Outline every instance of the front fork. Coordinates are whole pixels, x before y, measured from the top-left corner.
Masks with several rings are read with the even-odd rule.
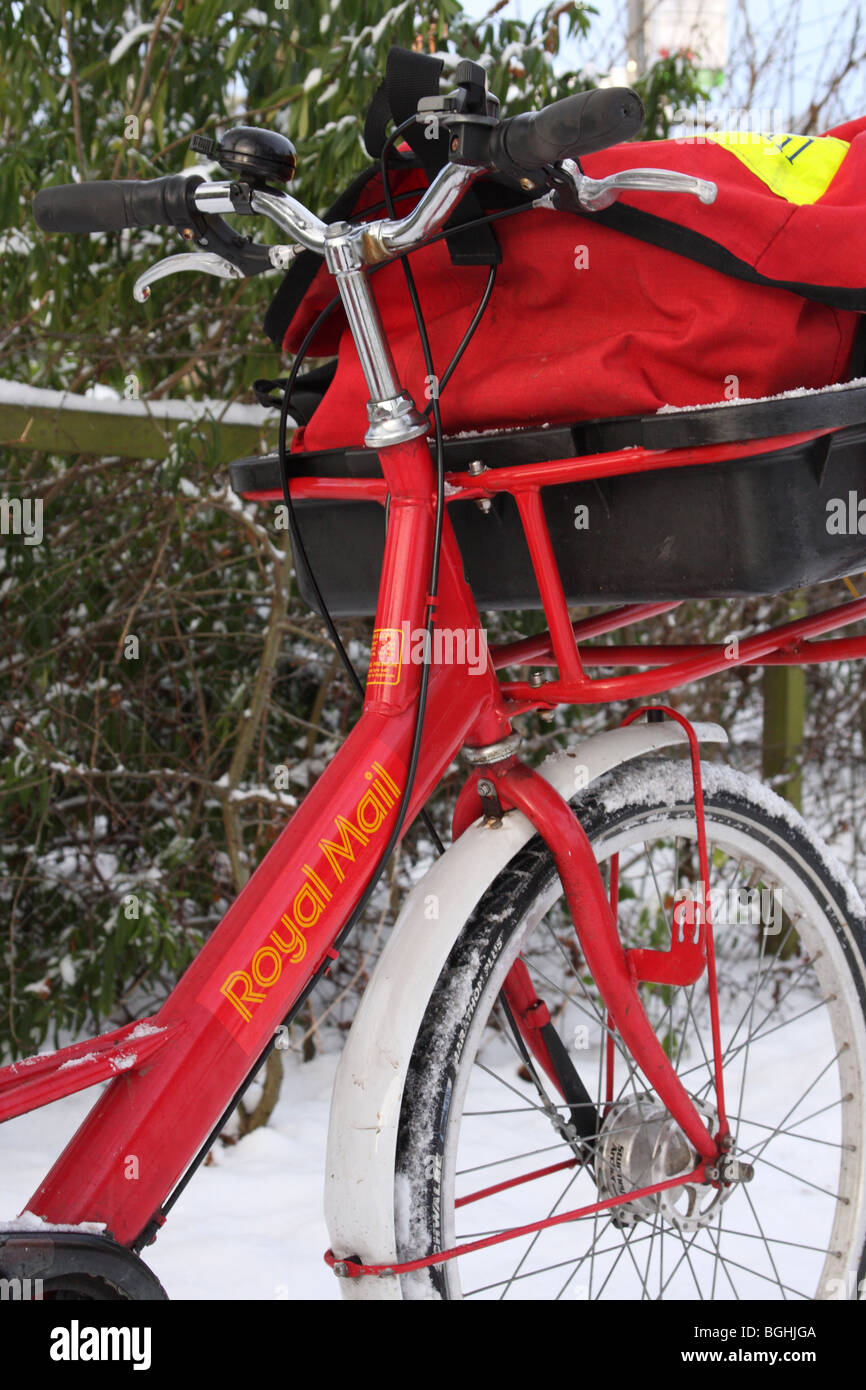
[[[689,738],[694,783],[698,844],[703,896],[701,903],[676,905],[669,951],[625,950],[617,930],[615,886],[609,901],[600,870],[585,832],[566,801],[545,779],[513,755],[487,765],[467,787],[467,796],[457,811],[455,833],[466,826],[474,804],[520,810],[538,831],[552,853],[583,954],[608,1012],[609,1020],[648,1081],[701,1158],[712,1168],[715,1159],[730,1148],[724,1100],[718,1008],[709,891],[709,874],[697,738],[691,726],[676,711],[661,707],[659,713],[678,720]],[[677,1075],[643,1008],[636,986],[641,980],[684,985],[692,983],[707,969],[715,1065],[717,1133],[713,1135]],[[528,998],[525,966],[518,960],[504,988],[522,1039],[549,1077],[556,1082],[548,1049],[538,1027],[538,1012],[544,1002]],[[636,710],[624,723],[629,723],[646,711]],[[613,885],[617,878],[618,863],[612,862]],[[608,1077],[608,1100],[612,1100],[612,1076]],[[514,1000],[522,1000],[526,1007],[514,1008]]]

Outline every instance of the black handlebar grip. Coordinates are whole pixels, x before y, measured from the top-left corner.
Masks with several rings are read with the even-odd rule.
[[[33,211],[37,225],[45,232],[63,232],[76,234],[160,225],[183,227],[189,224],[197,213],[191,195],[196,185],[204,181],[202,177],[177,174],[149,180],[97,181],[42,189],[34,198]]]
[[[604,148],[629,138],[639,131],[644,119],[643,105],[635,92],[627,88],[605,88],[574,94],[533,113],[521,114],[504,120],[494,133],[493,162],[498,168],[512,167],[529,171],[568,157],[575,158]]]

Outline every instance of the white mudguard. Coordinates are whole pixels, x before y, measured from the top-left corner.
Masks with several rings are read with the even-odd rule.
[[[408,896],[359,1007],[338,1068],[332,1099],[326,1169],[325,1208],[331,1246],[338,1258],[355,1257],[368,1264],[386,1264],[397,1260],[394,1212],[394,1169],[398,1126],[404,1084],[415,1040],[429,999],[456,939],[489,885],[536,831],[522,814],[514,810],[496,827],[486,827],[481,819],[448,848]],[[538,770],[566,799],[608,770],[653,750],[686,742],[685,731],[671,719],[656,723],[638,723],[594,736],[547,760]],[[401,1299],[400,1280],[397,1276],[341,1278],[343,1296],[356,1299]],[[728,737],[718,725],[696,724],[699,741],[725,743]]]

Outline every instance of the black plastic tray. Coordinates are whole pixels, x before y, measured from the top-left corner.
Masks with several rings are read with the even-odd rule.
[[[446,470],[460,471],[476,458],[491,468],[627,448],[636,445],[658,449],[766,438],[766,452],[750,457],[543,488],[543,503],[568,602],[576,604],[761,596],[837,578],[866,567],[866,537],[854,525],[841,534],[828,526],[830,503],[840,498],[854,519],[858,497],[866,495],[866,386],[856,386],[734,405],[504,433],[456,437],[446,441]],[[300,501],[295,507],[307,555],[332,614],[359,617],[374,613],[386,531],[384,511],[377,503]],[[471,501],[449,503],[449,511],[478,607],[482,612],[542,606],[515,502],[501,494],[485,514]],[[361,448],[290,455],[294,476],[368,477],[380,475],[377,455]],[[230,466],[232,487],[242,495],[281,487],[276,454],[238,460]],[[845,426],[808,442],[785,446],[778,436],[839,425]],[[298,565],[298,585],[305,600],[315,606],[309,578]],[[575,529],[576,507],[588,508],[588,528]]]

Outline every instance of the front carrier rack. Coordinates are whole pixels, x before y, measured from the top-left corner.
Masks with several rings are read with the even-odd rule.
[[[866,617],[866,598],[855,599],[740,641],[735,654],[725,645],[584,645],[596,638],[694,599],[762,596],[842,578],[866,568],[866,453],[866,382],[856,382],[767,399],[498,433],[462,434],[445,440],[446,503],[479,612],[541,608],[549,626],[545,634],[490,650],[495,667],[556,667],[555,678],[505,681],[502,691],[522,708],[648,697],[735,665],[805,663],[866,657],[866,637],[815,641],[826,633]],[[309,561],[332,615],[365,616],[374,614],[385,541],[387,489],[374,451],[352,447],[289,455],[291,493]],[[245,500],[279,504],[283,496],[276,453],[234,461],[231,485]],[[606,611],[573,623],[568,606],[612,604]],[[636,667],[628,674],[589,678],[587,668]],[[316,607],[309,575],[298,565],[298,589]]]

